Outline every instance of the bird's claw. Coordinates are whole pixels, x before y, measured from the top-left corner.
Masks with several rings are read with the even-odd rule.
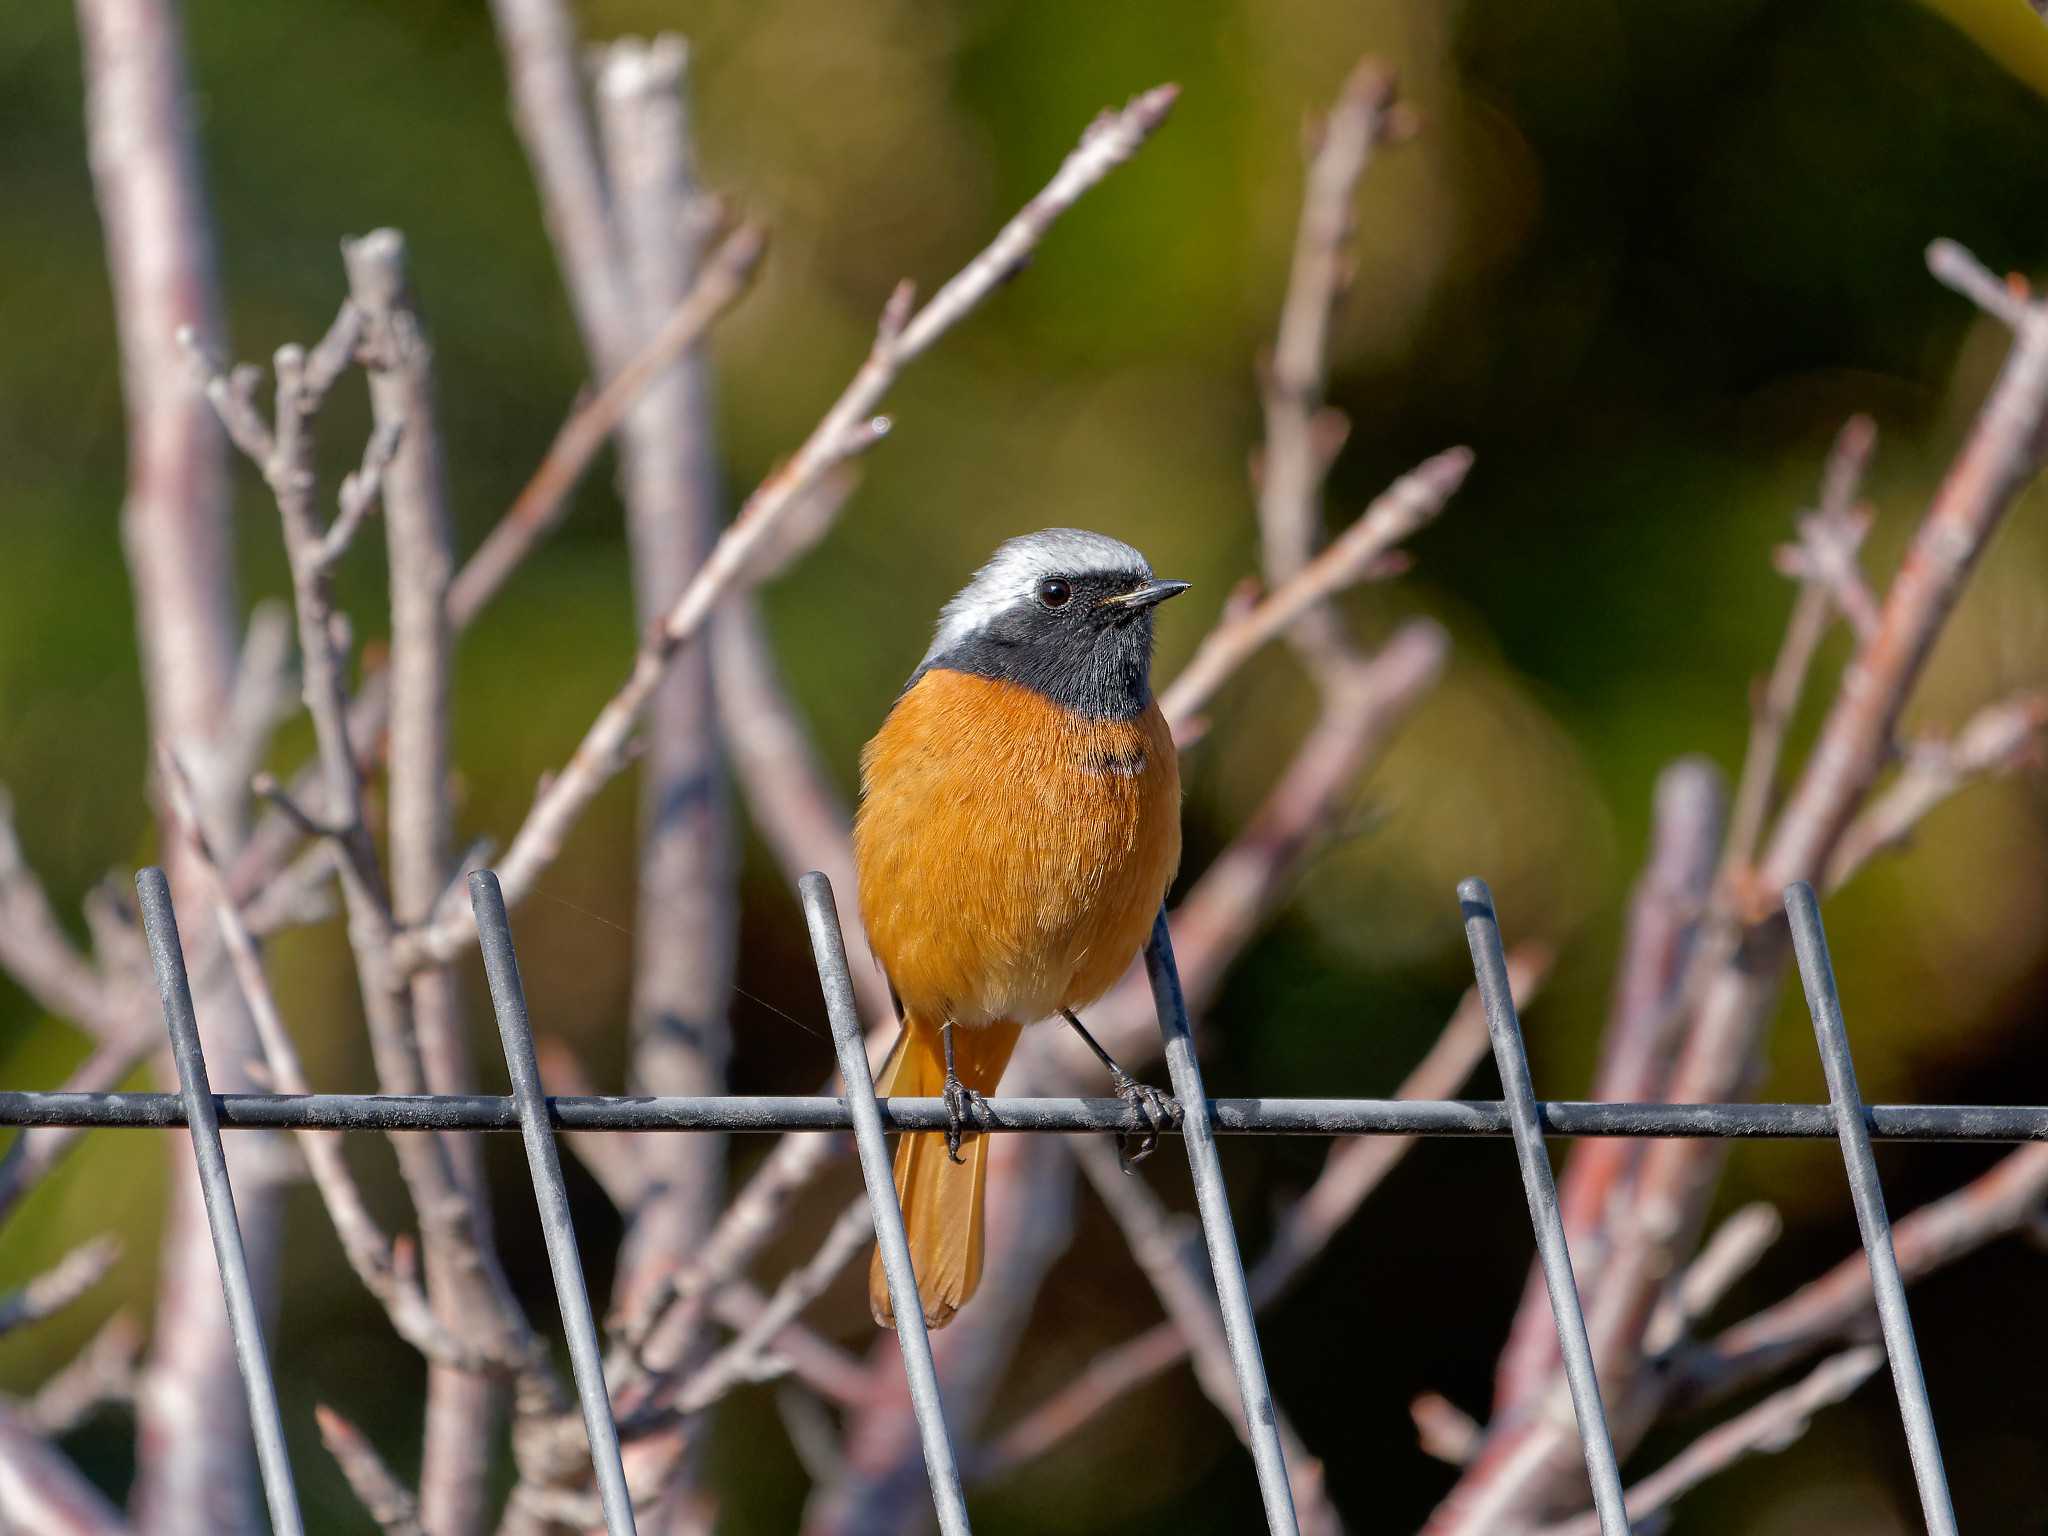
[[[1119,1071],[1113,1080],[1114,1091],[1129,1109],[1133,1123],[1131,1129],[1117,1132],[1117,1149],[1120,1169],[1127,1174],[1135,1174],[1135,1165],[1150,1155],[1156,1148],[1160,1131],[1179,1127],[1183,1113],[1175,1097]],[[1131,1146],[1132,1137],[1138,1138],[1135,1150]]]
[[[942,1092],[948,1115],[946,1142],[949,1159],[957,1165],[965,1162],[959,1151],[963,1136],[970,1127],[970,1120],[976,1128],[987,1123],[988,1110],[985,1097],[978,1091],[967,1088],[957,1076],[949,1075],[945,1080]]]

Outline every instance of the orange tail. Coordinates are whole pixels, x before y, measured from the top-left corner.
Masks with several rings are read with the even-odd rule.
[[[983,1266],[987,1137],[975,1133],[962,1136],[958,1165],[949,1158],[944,1133],[923,1132],[900,1135],[894,1163],[895,1188],[903,1209],[910,1251],[928,1328],[943,1327],[978,1288]],[[945,1068],[940,1029],[913,1016],[907,1021],[892,1062],[877,1086],[881,1096],[936,1097],[943,1091]],[[955,1066],[962,1083],[971,1090],[992,1095],[1017,1042],[1021,1026],[1005,1021],[986,1026],[955,1028]],[[879,1250],[870,1267],[870,1306],[879,1325],[893,1328],[894,1320]]]

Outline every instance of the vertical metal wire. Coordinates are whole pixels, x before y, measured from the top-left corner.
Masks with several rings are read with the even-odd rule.
[[[604,1375],[599,1341],[537,1063],[532,1033],[502,892],[494,872],[479,869],[468,880],[489,987],[501,1037],[564,1328],[609,1536],[636,1536],[635,1520]]]
[[[1907,1439],[1910,1458],[1930,1536],[1955,1536],[1957,1527],[1932,1412],[1848,1040],[1835,977],[1815,894],[1803,881],[1787,888],[1784,895],[1801,977],[1830,1094],[1830,1100],[1862,1241],[1871,1272],[1874,1297]]]
[[[1299,1529],[1272,1396],[1263,1363],[1250,1296],[1224,1184],[1211,1113],[1194,1046],[1163,906],[1144,954],[1172,1085],[1182,1113],[1182,1127],[1212,1272],[1242,1404],[1269,1531],[1275,1536],[1296,1536]]]
[[[1552,1171],[1539,1121],[1529,1065],[1510,985],[1493,900],[1484,881],[1466,879],[1457,887],[1473,965],[1507,1105],[1522,1176],[1602,1535],[1628,1536],[1629,1528],[1616,1456],[1602,1402],[1581,1303],[1572,1268]]]
[[[258,1459],[274,1536],[302,1536],[303,1527],[285,1441],[281,1413],[234,1203],[216,1107],[208,1079],[168,881],[160,867],[140,870],[135,884],[175,1062],[239,1369],[244,1381]]]
[[[932,1353],[869,1065],[830,880],[815,870],[801,878],[799,888],[830,1023],[898,1335],[901,1354],[942,1536],[971,1536],[959,1470],[948,1435]]]

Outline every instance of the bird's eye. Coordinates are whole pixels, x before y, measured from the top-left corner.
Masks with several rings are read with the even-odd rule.
[[[1037,588],[1037,598],[1046,608],[1055,609],[1063,607],[1071,600],[1072,592],[1068,582],[1057,578],[1048,578],[1040,582]]]

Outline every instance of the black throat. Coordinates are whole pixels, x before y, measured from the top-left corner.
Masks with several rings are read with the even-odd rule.
[[[927,671],[940,669],[1021,684],[1075,714],[1093,719],[1128,720],[1142,713],[1151,701],[1149,675],[1153,638],[1152,613],[1148,611],[1057,614],[1023,611],[1003,614],[973,635],[927,660],[909,680],[912,685]]]

